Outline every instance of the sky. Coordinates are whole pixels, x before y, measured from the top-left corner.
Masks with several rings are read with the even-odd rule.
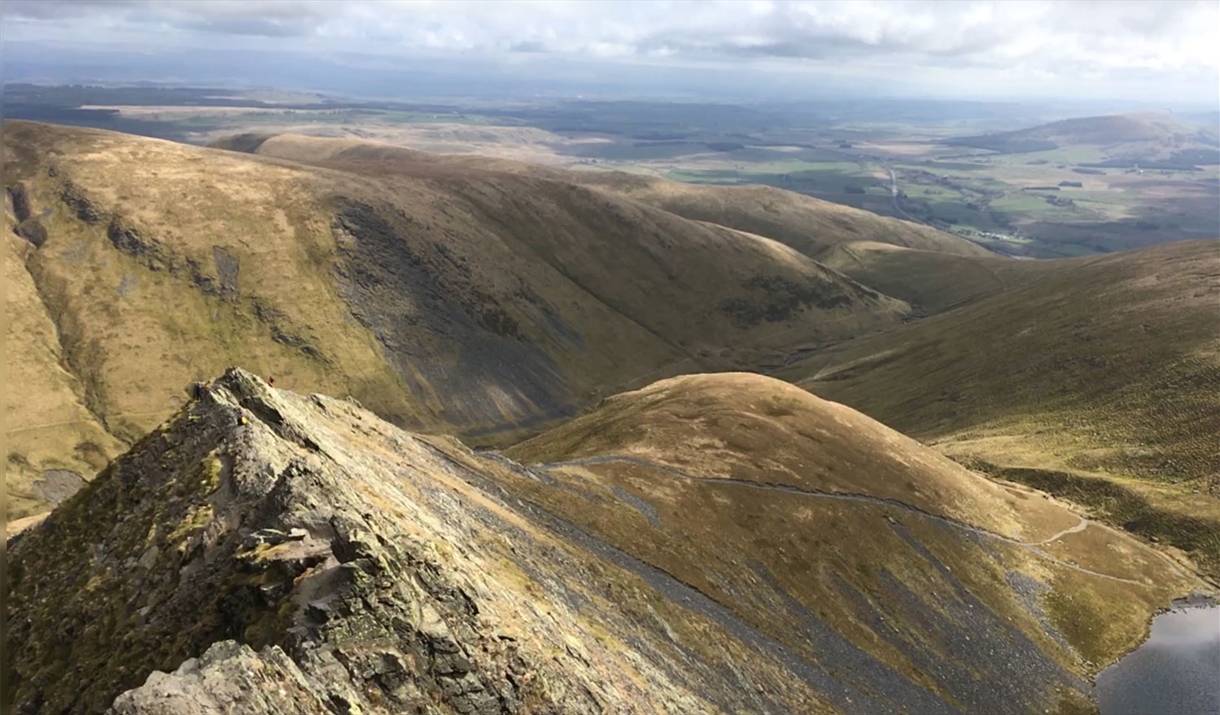
[[[787,2],[764,0],[626,2],[509,0],[470,2],[415,0],[6,0],[0,29],[6,78],[46,81],[220,81],[289,88],[387,93],[518,91],[574,93],[741,93],[805,98],[822,94],[1018,100],[1025,98],[1119,99],[1214,109],[1220,100],[1220,2],[1121,1],[1117,2],[992,2],[942,0]]]

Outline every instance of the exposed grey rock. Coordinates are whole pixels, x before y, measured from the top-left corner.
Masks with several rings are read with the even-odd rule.
[[[42,475],[32,483],[31,490],[36,497],[41,500],[53,505],[58,504],[76,493],[85,483],[83,477],[75,471],[64,469],[49,469],[43,471]]]
[[[212,255],[219,281],[221,295],[227,298],[234,298],[238,292],[238,278],[240,270],[240,260],[221,246],[213,245],[212,250]]]
[[[46,229],[37,218],[31,218],[17,224],[14,230],[18,236],[26,240],[36,248],[41,248],[46,242],[48,235]]]
[[[200,658],[186,660],[173,674],[153,671],[143,686],[121,694],[108,711],[109,715],[260,715],[273,712],[288,715],[330,714],[334,712],[313,689],[298,667],[280,648],[273,646],[256,653],[248,646],[231,641],[222,641],[211,646]]]
[[[10,544],[8,653],[13,664],[11,702],[15,713],[203,714],[208,713],[413,713],[445,714],[757,711],[755,688],[741,689],[743,677],[774,694],[772,712],[800,710],[818,698],[768,657],[727,667],[732,654],[717,646],[704,655],[671,641],[657,618],[632,615],[652,610],[671,622],[688,617],[710,640],[734,641],[712,621],[670,609],[638,577],[508,508],[495,488],[471,485],[443,450],[381,421],[347,401],[271,389],[258,377],[234,368],[201,390],[171,421],[147,436],[47,519]],[[614,607],[591,607],[608,599],[612,586],[619,601]]]
[[[10,200],[15,219],[20,223],[30,218],[32,214],[31,206],[28,189],[23,182],[17,182],[6,187],[6,191]]]

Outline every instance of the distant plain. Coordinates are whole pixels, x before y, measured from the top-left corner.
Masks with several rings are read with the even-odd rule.
[[[912,111],[885,104],[819,105],[749,107],[671,102],[544,100],[506,104],[479,102],[422,105],[352,100],[290,92],[232,92],[204,89],[159,89],[7,85],[4,94],[9,117],[92,126],[204,145],[237,132],[293,133],[377,141],[431,152],[477,154],[579,170],[628,172],[695,184],[766,185],[925,224],[961,235],[1004,255],[1041,258],[1085,255],[1220,234],[1220,140],[1213,116],[1157,114],[1117,115],[1044,123],[1057,115],[1026,108],[997,107],[971,115],[952,107]]]

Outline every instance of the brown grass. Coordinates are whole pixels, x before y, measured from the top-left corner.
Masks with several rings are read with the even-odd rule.
[[[781,374],[818,394],[849,404],[895,428],[936,444],[947,453],[1001,465],[1133,480],[1152,508],[1220,522],[1220,338],[1220,281],[1220,244],[1211,241],[1179,243],[1095,258],[1030,263],[1023,276],[1013,271],[1008,289],[954,311],[815,354]]]
[[[54,323],[47,311],[24,264],[33,248],[6,229],[4,239],[4,300],[6,313],[4,415],[7,502],[6,509],[8,519],[19,519],[46,507],[32,487],[48,468],[73,470],[87,479],[121,448],[121,444],[105,430],[84,404],[84,389],[79,380],[65,367],[62,346]],[[6,210],[6,228],[12,227],[12,216]]]
[[[1126,583],[1078,573],[1021,548],[992,542],[987,550],[923,517],[877,505],[824,500],[712,482],[691,481],[641,464],[617,462],[549,470],[562,489],[520,480],[522,488],[554,510],[701,589],[782,638],[800,627],[782,620],[787,612],[743,564],[760,562],[800,601],[852,640],[913,679],[922,676],[884,636],[870,629],[828,576],[833,572],[864,594],[907,634],[918,634],[923,626],[896,612],[877,576],[884,570],[896,575],[915,593],[934,594],[953,588],[886,525],[895,518],[977,596],[1073,669],[1089,673],[1135,646],[1145,634],[1149,616],[1192,582],[1154,551],[1126,535],[1097,524],[1046,545],[1046,551],[1067,562],[1137,582]],[[633,455],[698,476],[794,486],[807,491],[860,493],[891,499],[1027,541],[1043,541],[1080,523],[1080,518],[1060,504],[1029,490],[1005,487],[963,469],[930,450],[845,407],[824,401],[781,382],[753,375],[719,374],[674,378],[611,399],[591,413],[512,448],[508,454],[527,462],[552,462],[607,455]],[[1014,599],[1004,574],[1015,568],[1049,584],[1047,603],[1058,626],[1087,664],[1057,650],[1041,624]],[[659,525],[612,493],[616,487],[655,507]],[[930,597],[926,608],[943,608]]]
[[[63,345],[62,365],[80,382],[80,398],[109,434],[130,442],[168,416],[184,398],[186,385],[238,363],[294,389],[352,396],[391,421],[418,428],[453,430],[489,441],[557,419],[606,394],[680,372],[775,363],[795,345],[821,344],[892,326],[907,312],[907,305],[870,290],[776,241],[675,216],[652,206],[539,173],[499,170],[513,162],[467,158],[459,162],[396,149],[386,158],[376,145],[282,136],[263,144],[313,157],[321,166],[82,129],[10,121],[5,127],[7,179],[21,183],[49,238],[24,268]],[[52,449],[69,455],[76,445],[54,440]]]
[[[865,240],[968,256],[986,256],[989,252],[967,240],[920,225],[770,187],[762,186],[723,187],[691,185],[621,172],[584,172],[545,168],[514,161],[481,157],[431,154],[386,144],[348,140],[339,141],[302,136],[277,136],[259,146],[258,153],[312,163],[341,161],[368,162],[374,159],[389,167],[398,164],[477,168],[540,176],[601,188],[689,219],[705,221],[775,239],[814,259],[821,259],[829,250],[840,243]]]

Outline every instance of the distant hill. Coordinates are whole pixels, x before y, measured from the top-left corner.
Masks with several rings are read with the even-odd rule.
[[[1183,120],[1197,125],[1213,134],[1220,134],[1220,111],[1213,110],[1209,112],[1194,112],[1184,113],[1180,115]]]
[[[1049,140],[1061,145],[1084,144],[1110,144],[1149,141],[1160,142],[1192,134],[1192,127],[1168,116],[1123,114],[1067,119],[1009,133],[1008,136]]]
[[[1169,158],[1173,153],[1188,150],[1200,151],[1218,146],[1216,132],[1165,114],[1120,114],[1068,119],[1020,130],[977,136],[961,137],[944,140],[944,144],[988,149],[1003,153],[1020,153],[1045,151],[1074,146],[1102,146],[1136,152],[1149,158]],[[1213,151],[1194,158],[1193,163],[1216,163],[1220,161],[1199,161],[1211,158]],[[1193,161],[1185,157],[1180,163],[1185,165]]]
[[[537,176],[604,189],[689,219],[714,223],[777,240],[817,260],[841,242],[864,240],[961,255],[984,256],[990,252],[963,238],[922,225],[881,216],[866,211],[767,186],[738,186],[728,187],[688,184],[621,172],[569,171],[508,160],[476,156],[430,154],[392,145],[356,140],[331,139],[291,135],[243,134],[216,142],[212,146],[359,171],[417,170],[422,165],[488,169]]]

